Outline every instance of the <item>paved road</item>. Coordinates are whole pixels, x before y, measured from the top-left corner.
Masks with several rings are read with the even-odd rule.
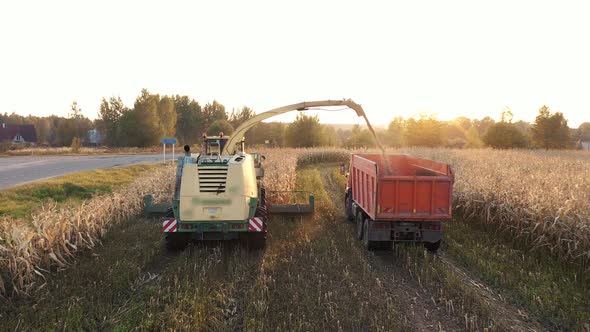
[[[0,158],[0,190],[13,186],[42,179],[63,175],[74,172],[128,165],[150,162],[162,161],[162,155],[98,155],[96,156],[50,156],[28,157],[14,157]]]

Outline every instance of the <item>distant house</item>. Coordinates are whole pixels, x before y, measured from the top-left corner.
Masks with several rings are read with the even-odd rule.
[[[14,144],[19,144],[30,143],[34,144],[37,143],[37,137],[34,125],[11,125],[2,123],[0,127],[0,141],[6,141],[11,142]]]
[[[102,134],[96,129],[91,129],[93,130],[88,130],[87,134],[88,140],[88,144],[92,146],[98,146],[103,144],[104,140],[104,138]]]

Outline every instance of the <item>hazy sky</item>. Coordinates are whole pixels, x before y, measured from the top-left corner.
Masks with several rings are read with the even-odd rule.
[[[443,120],[462,115],[479,118],[488,115],[498,119],[503,107],[510,106],[516,119],[533,120],[540,105],[547,104],[552,110],[563,112],[572,127],[590,119],[590,5],[585,1],[353,1],[137,1],[1,1],[0,5],[0,112],[41,115],[66,115],[73,100],[77,100],[86,116],[95,118],[101,97],[120,96],[130,106],[143,87],[160,94],[187,94],[203,104],[216,98],[229,109],[246,105],[258,112],[306,100],[351,98],[363,105],[373,123],[387,123],[395,116],[413,116],[422,112],[435,113]],[[343,123],[360,123],[352,111],[321,115],[322,122]]]

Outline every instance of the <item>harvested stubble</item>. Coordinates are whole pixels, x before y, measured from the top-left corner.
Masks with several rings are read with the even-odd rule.
[[[78,251],[94,247],[110,226],[137,215],[142,211],[144,194],[153,193],[156,200],[169,199],[172,189],[174,170],[171,166],[154,171],[146,176],[140,177],[128,186],[107,195],[97,196],[75,207],[57,208],[55,204],[48,204],[39,212],[31,216],[31,220],[16,220],[5,217],[0,219],[0,294],[16,295],[25,294],[38,286],[37,282],[44,278],[43,273],[52,267],[65,267]]]

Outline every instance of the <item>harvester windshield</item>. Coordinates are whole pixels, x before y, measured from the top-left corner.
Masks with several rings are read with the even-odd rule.
[[[228,137],[220,136],[212,136],[210,137],[206,137],[203,143],[203,149],[202,153],[206,155],[220,155],[224,148],[228,140]]]

